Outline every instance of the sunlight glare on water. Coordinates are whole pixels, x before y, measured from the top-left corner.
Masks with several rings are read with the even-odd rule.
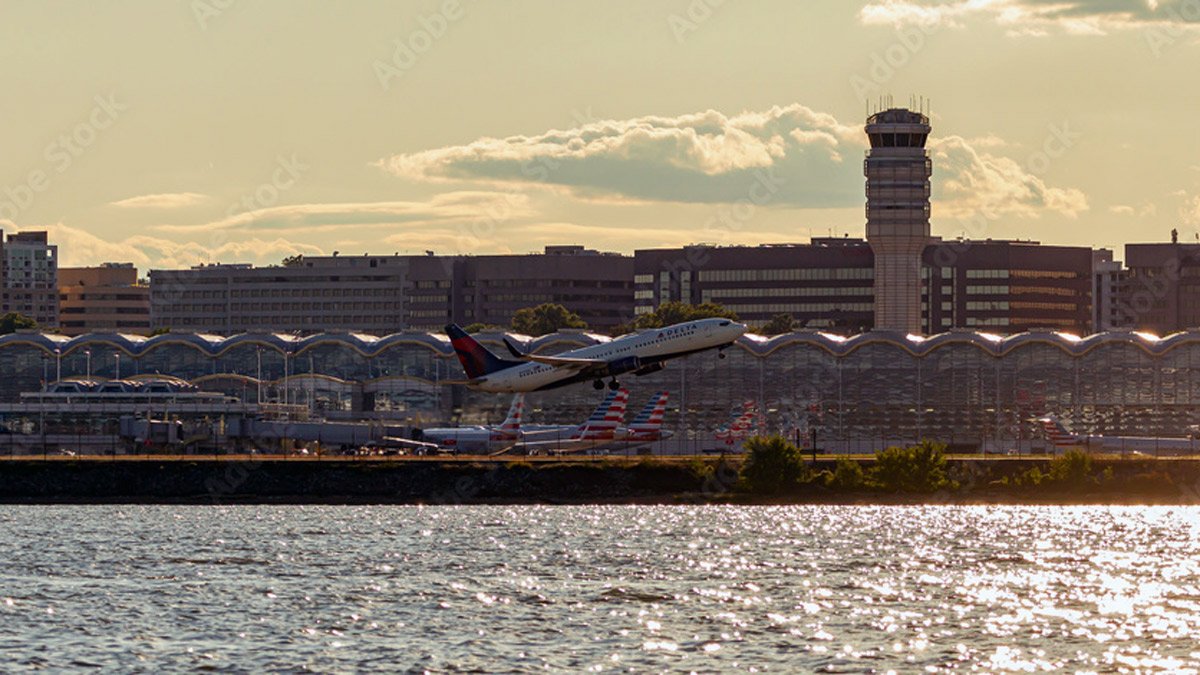
[[[1200,539],[1200,509],[1189,507],[1058,507],[374,506],[0,506],[0,662],[5,672],[152,672],[201,669],[222,672],[528,672],[539,671],[642,672],[1200,672],[1200,565],[1193,554]]]

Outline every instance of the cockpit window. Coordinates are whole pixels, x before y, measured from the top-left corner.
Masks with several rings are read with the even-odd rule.
[[[719,323],[719,326],[726,326],[730,325],[731,322],[729,321],[723,321]]]

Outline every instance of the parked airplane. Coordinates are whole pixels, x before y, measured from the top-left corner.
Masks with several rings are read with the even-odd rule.
[[[581,424],[572,426],[529,426],[522,431],[522,440],[512,448],[513,451],[534,453],[543,452],[569,453],[588,449],[613,442],[617,437],[617,433],[628,403],[629,391],[623,388],[608,393],[589,418]]]
[[[669,393],[664,391],[655,395],[638,414],[628,427],[617,429],[616,440],[624,444],[642,444],[670,438],[673,434],[668,430],[663,430],[662,426]]]
[[[418,439],[387,439],[392,442],[414,448],[420,452],[433,452],[459,454],[487,454],[505,451],[521,441],[521,424],[524,402],[524,393],[519,393],[514,396],[505,420],[498,427],[486,426],[471,426],[424,429]]]
[[[1100,436],[1082,435],[1072,432],[1062,419],[1055,414],[1051,413],[1036,419],[1044,426],[1048,437],[1057,449],[1077,447],[1093,452],[1134,452],[1146,454],[1157,453],[1184,454],[1185,450],[1188,454],[1200,452],[1200,441],[1194,438],[1127,437],[1121,436]]]
[[[747,330],[747,326],[727,319],[713,318],[682,323],[659,329],[653,329],[615,339],[609,342],[550,356],[523,353],[505,337],[506,348],[516,360],[506,360],[496,357],[457,325],[447,325],[446,331],[469,380],[449,383],[463,384],[472,389],[489,392],[527,392],[556,388],[579,382],[591,380],[596,389],[604,388],[603,378],[611,378],[608,387],[614,391],[620,387],[618,376],[631,372],[638,376],[660,371],[668,360],[715,348],[722,352]]]
[[[728,425],[715,430],[714,434],[716,438],[726,442],[727,447],[732,447],[737,443],[744,440],[754,432],[754,422],[758,415],[753,402],[747,402],[744,406],[743,412],[732,419]]]

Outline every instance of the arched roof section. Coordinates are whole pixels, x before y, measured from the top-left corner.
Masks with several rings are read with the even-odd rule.
[[[1137,331],[1112,331],[1081,337],[1062,332],[1042,331],[1027,332],[1003,337],[982,331],[953,331],[926,337],[892,331],[872,331],[847,337],[818,331],[805,330],[769,337],[745,334],[735,344],[756,356],[765,357],[786,346],[808,345],[842,358],[866,344],[883,343],[898,347],[918,358],[947,345],[972,345],[995,357],[1001,357],[1015,349],[1031,344],[1047,344],[1078,358],[1101,345],[1116,344],[1133,345],[1151,355],[1161,355],[1179,346],[1200,343],[1200,331],[1179,332],[1163,337]],[[62,355],[92,345],[108,345],[137,357],[166,344],[184,344],[212,356],[248,342],[295,355],[321,344],[344,345],[367,357],[376,356],[382,351],[399,344],[419,345],[445,357],[455,354],[446,336],[434,333],[406,332],[380,337],[356,333],[319,334],[303,337],[274,333],[244,334],[228,337],[191,333],[167,333],[148,338],[136,335],[97,333],[70,338],[56,334],[23,332],[0,336],[0,348],[21,343]],[[527,349],[534,352],[558,346],[570,348],[589,346],[609,341],[607,336],[585,332],[566,331],[532,338],[508,333]],[[486,332],[475,336],[482,342],[502,347],[505,332]]]

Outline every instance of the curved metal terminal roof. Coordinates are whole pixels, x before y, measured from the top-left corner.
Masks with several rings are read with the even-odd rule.
[[[1126,344],[1134,346],[1152,355],[1161,355],[1180,345],[1200,342],[1200,331],[1181,332],[1162,337],[1140,331],[1112,331],[1083,337],[1054,331],[1036,331],[1004,336],[984,332],[956,331],[929,336],[921,336],[888,331],[872,331],[847,337],[818,331],[800,331],[769,337],[745,334],[736,344],[755,356],[764,357],[785,346],[803,344],[817,347],[837,356],[845,356],[866,345],[879,344],[894,346],[916,357],[922,357],[943,346],[954,344],[970,344],[995,357],[1001,357],[1016,348],[1030,344],[1047,344],[1073,356],[1081,356],[1101,345]],[[160,346],[171,344],[187,345],[214,357],[239,345],[252,344],[295,355],[316,347],[329,344],[344,346],[370,357],[398,344],[416,344],[444,356],[453,356],[454,350],[443,334],[407,332],[380,337],[353,333],[318,334],[304,337],[282,334],[244,334],[228,337],[189,333],[169,333],[152,337],[124,334],[89,334],[71,338],[49,333],[17,333],[0,336],[0,348],[14,344],[29,344],[51,353],[67,354],[96,345],[108,345],[134,356],[140,356]],[[555,346],[565,349],[596,344],[610,340],[606,336],[581,332],[563,332],[532,338],[514,335],[513,339],[532,352]],[[494,347],[501,346],[504,333],[489,332],[476,335],[480,341]]]

